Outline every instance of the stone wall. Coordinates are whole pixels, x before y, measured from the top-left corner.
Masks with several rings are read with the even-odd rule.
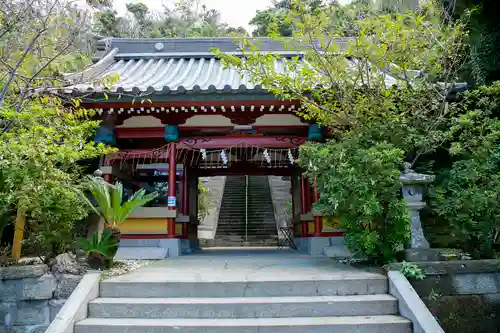
[[[208,189],[207,200],[208,213],[204,219],[200,223],[198,230],[198,236],[200,240],[200,246],[213,246],[213,241],[215,234],[221,204],[224,190],[225,177],[221,176],[215,177],[200,177],[199,181]]]
[[[277,223],[278,227],[287,225],[292,216],[291,215],[291,181],[280,176],[268,176],[274,210],[275,219]]]
[[[410,280],[412,285],[432,313],[438,320],[445,332],[499,333],[500,324],[500,260],[462,260],[460,261],[423,262],[417,263],[427,276],[422,280]]]
[[[40,333],[44,332],[82,278],[82,276],[55,272],[55,273],[50,272],[46,264],[35,265],[0,267],[0,333],[6,332],[21,333]]]

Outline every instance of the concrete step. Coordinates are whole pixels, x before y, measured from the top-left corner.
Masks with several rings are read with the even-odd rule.
[[[100,297],[153,298],[190,297],[274,297],[307,296],[363,295],[387,294],[388,288],[387,278],[383,275],[361,272],[352,273],[341,272],[329,274],[324,280],[317,278],[313,279],[302,276],[291,276],[261,275],[250,281],[233,281],[229,275],[223,282],[220,277],[215,281],[202,282],[186,280],[177,280],[173,277],[164,277],[161,281],[153,280],[149,282],[117,281],[104,280],[100,284]]]
[[[75,325],[75,333],[180,333],[267,333],[323,333],[327,332],[344,333],[411,333],[412,328],[409,320],[398,316],[388,315],[383,316],[337,317],[293,318],[263,318],[241,319],[144,319],[92,318],[83,320]]]
[[[304,297],[232,298],[99,298],[89,303],[89,317],[100,318],[150,318],[154,319],[161,318],[165,319],[170,318],[269,318],[302,317],[356,316],[386,315],[397,314],[397,300],[389,295],[363,295],[359,296],[326,296]]]

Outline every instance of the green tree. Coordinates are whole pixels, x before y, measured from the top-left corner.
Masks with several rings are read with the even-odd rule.
[[[441,0],[444,7],[445,19],[450,19],[455,20],[467,16],[467,27],[470,31],[469,36],[469,46],[468,50],[469,58],[467,65],[462,72],[464,78],[473,85],[489,84],[496,80],[500,80],[500,55],[498,51],[500,48],[500,23],[496,15],[500,10],[500,2],[495,0],[483,0],[479,1],[469,0]]]
[[[99,122],[88,120],[94,113],[79,108],[79,100],[66,100],[53,94],[45,96],[42,92],[65,84],[63,73],[68,69],[74,69],[85,64],[85,50],[80,49],[86,45],[87,34],[81,29],[88,26],[88,14],[66,3],[55,0],[47,1],[14,1],[3,1],[0,5],[0,101],[0,206],[19,211],[27,217],[28,242],[31,248],[48,259],[72,246],[74,240],[73,225],[87,215],[86,207],[72,188],[78,185],[82,171],[79,162],[100,156],[109,151],[105,146],[95,144],[91,139]]]
[[[498,141],[500,134],[500,121],[498,117],[500,110],[500,81],[488,86],[482,86],[477,89],[466,94],[463,102],[456,106],[461,116],[451,120],[450,128],[451,136],[449,142],[449,150],[452,160],[451,167],[440,169],[432,194],[431,201],[434,212],[449,223],[453,230],[453,235],[457,238],[464,249],[476,257],[493,257],[493,251],[492,247],[496,234],[500,229],[500,152]]]
[[[94,25],[94,31],[103,36],[148,38],[155,37],[200,37],[239,36],[246,36],[247,32],[241,27],[234,28],[220,21],[220,13],[201,4],[199,0],[176,0],[169,6],[165,6],[162,12],[157,12],[151,11],[144,3],[130,3],[126,5],[128,11],[132,17],[119,17],[117,11],[110,7],[103,7],[105,8],[96,14]]]
[[[303,147],[299,162],[318,183],[322,203],[318,208],[330,214],[339,214],[351,251],[372,260],[387,261],[394,258],[396,250],[402,247],[407,236],[409,219],[400,194],[398,176],[405,160],[415,165],[421,156],[432,152],[446,142],[449,135],[445,125],[455,110],[449,108],[448,97],[456,82],[463,60],[459,51],[463,48],[464,30],[460,23],[443,24],[441,9],[430,5],[415,11],[397,12],[366,11],[349,26],[350,35],[355,38],[338,40],[346,35],[345,25],[332,24],[332,19],[338,12],[336,6],[328,6],[317,12],[299,1],[294,1],[289,17],[294,19],[295,30],[291,39],[281,39],[291,51],[300,51],[303,55],[286,59],[284,70],[276,70],[275,64],[281,55],[259,53],[257,47],[247,42],[243,58],[216,52],[226,64],[251,74],[255,83],[262,85],[280,98],[300,101],[304,108],[297,113],[328,128],[335,138],[327,143]]]

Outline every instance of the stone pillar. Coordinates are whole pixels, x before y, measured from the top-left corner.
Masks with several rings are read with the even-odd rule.
[[[435,176],[422,174],[417,173],[411,169],[409,163],[405,163],[405,171],[401,174],[400,179],[403,185],[402,190],[403,197],[406,201],[411,217],[411,238],[406,251],[407,255],[411,253],[411,258],[406,258],[416,262],[414,254],[426,252],[430,248],[429,243],[425,237],[420,218],[420,212],[427,204],[422,200],[423,194],[424,186],[434,181]]]
[[[168,180],[168,210],[176,210],[177,206],[176,197],[176,143],[169,143],[169,155],[168,159],[169,163]],[[176,222],[176,218],[168,218],[167,222],[168,232],[168,238],[176,238],[175,226]]]

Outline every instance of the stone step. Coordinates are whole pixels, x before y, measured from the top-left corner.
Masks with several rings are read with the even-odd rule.
[[[214,332],[221,333],[321,333],[329,332],[342,333],[411,333],[412,326],[410,321],[402,317],[391,315],[384,316],[332,317],[298,318],[263,318],[241,319],[140,319],[94,318],[85,319],[75,325],[75,333],[178,333],[210,333]]]
[[[357,316],[386,315],[397,314],[397,301],[394,297],[387,295],[362,295],[360,296],[326,296],[304,297],[232,298],[99,298],[89,303],[89,317],[102,318],[188,318],[268,318],[301,317]]]
[[[251,230],[264,230],[269,231],[273,230],[276,231],[276,224],[274,223],[272,224],[254,224],[250,225],[250,223],[247,227],[243,224],[244,225],[238,224],[226,224],[218,225],[217,229],[220,230],[246,230],[244,229]]]
[[[300,296],[319,296],[387,294],[388,288],[387,278],[382,275],[363,272],[350,273],[346,272],[332,273],[323,280],[317,278],[313,279],[309,277],[296,275],[287,277],[272,275],[260,275],[249,281],[232,280],[233,276],[229,275],[224,280],[219,277],[214,281],[204,280],[206,282],[179,280],[174,277],[162,276],[160,281],[156,280],[136,282],[130,281],[115,281],[105,280],[100,283],[100,297],[111,298],[109,297],[144,298],[152,297],[159,298],[184,297],[190,298],[195,297],[277,297]],[[149,278],[145,275],[144,279]]]
[[[225,233],[217,233],[215,237],[216,239],[233,240],[237,241],[245,238],[246,237],[250,240],[257,241],[259,241],[269,239],[276,239],[279,237],[275,234],[252,234],[248,233],[247,235],[243,232],[241,233],[231,233],[233,234]]]
[[[217,239],[214,241],[214,245],[220,247],[272,247],[276,248],[278,245],[278,241],[274,239],[261,241],[255,241],[249,240],[245,242],[244,240],[234,241],[229,241]]]

